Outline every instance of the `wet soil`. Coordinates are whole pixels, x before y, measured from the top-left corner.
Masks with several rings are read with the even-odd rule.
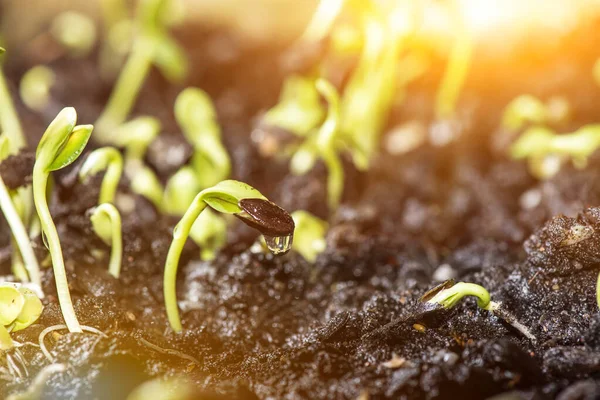
[[[476,60],[455,121],[432,121],[432,102],[441,66],[432,67],[431,74],[410,86],[406,102],[393,110],[391,125],[418,118],[429,130],[450,129],[455,139],[444,147],[427,144],[405,155],[390,155],[383,148],[368,172],[357,172],[347,163],[343,204],[329,219],[326,250],[312,265],[293,252],[279,258],[250,249],[258,234],[236,220],[230,227],[227,245],[213,262],[200,262],[198,248],[189,242],[181,259],[178,289],[184,332],[175,335],[169,328],[163,306],[162,271],[176,218],[162,216],[147,202],[130,194],[125,178],[119,191],[133,198],[136,206],[124,218],[124,262],[120,280],[108,275],[108,248],[93,234],[86,212],[97,200],[100,176],[84,185],[73,179],[78,165],[57,174],[51,209],[60,233],[75,308],[81,323],[97,328],[106,335],[57,333],[48,335],[45,342],[55,362],[67,365],[66,372],[52,374],[44,385],[42,399],[120,399],[145,380],[161,376],[184,376],[193,386],[195,399],[441,399],[462,398],[591,399],[600,397],[600,316],[595,296],[595,281],[600,268],[600,215],[599,158],[593,158],[584,171],[565,166],[556,177],[541,183],[528,176],[525,164],[509,160],[496,145],[505,132],[498,126],[503,105],[517,94],[565,95],[574,107],[572,126],[597,120],[600,92],[589,72],[596,55],[598,34],[585,29],[572,35],[555,55],[539,54],[534,62],[508,61],[499,68],[488,60]],[[194,85],[206,89],[216,101],[226,144],[234,162],[233,177],[250,183],[287,210],[305,209],[326,218],[324,168],[321,164],[305,177],[290,176],[285,160],[261,158],[250,134],[262,110],[275,103],[288,58],[282,49],[246,48],[222,32],[200,32],[191,27],[179,33],[192,59],[194,73],[184,85],[172,85],[153,72],[141,94],[133,115],[150,114],[160,117],[168,146],[185,145],[172,114],[173,100],[183,86]],[[30,143],[36,143],[48,122],[63,105],[76,105],[81,123],[92,123],[110,92],[110,84],[98,80],[94,54],[88,60],[55,59],[51,63],[60,83],[53,93],[53,104],[46,113],[34,114],[18,104]],[[468,298],[450,311],[424,313],[419,298],[430,288],[448,278],[481,284],[537,338],[534,342]],[[42,329],[62,322],[50,267],[44,269],[45,310],[37,324],[13,335],[20,342],[35,342]],[[25,389],[48,361],[34,345],[21,347],[30,377],[0,383],[0,397]],[[2,177],[27,184],[31,156],[23,155],[1,164]],[[12,84],[38,59],[28,53],[6,65]],[[149,154],[147,161],[164,180],[177,166],[159,166]],[[48,258],[40,237],[34,243],[40,261]],[[10,273],[10,257],[3,257],[2,273]],[[226,49],[216,52],[213,40]]]

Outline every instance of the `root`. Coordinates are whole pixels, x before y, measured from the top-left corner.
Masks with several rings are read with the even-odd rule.
[[[59,330],[68,329],[67,325],[61,324],[57,324],[59,325],[54,325],[46,328],[41,332],[38,338],[40,348],[45,357],[51,362],[54,362],[54,360],[50,353],[47,349],[44,343],[45,336],[49,333],[55,331]],[[81,328],[84,332],[94,333],[106,338],[109,337],[105,333],[95,328],[87,326],[82,325]]]
[[[42,391],[46,382],[52,374],[65,371],[67,366],[63,364],[50,364],[43,368],[39,372],[36,376],[33,381],[23,392],[16,394],[10,395],[6,400],[29,399],[36,399],[41,398]]]
[[[194,357],[174,349],[168,349],[162,348],[152,343],[141,337],[139,339],[141,343],[150,348],[160,353],[175,356],[192,362],[199,365],[201,363]]]

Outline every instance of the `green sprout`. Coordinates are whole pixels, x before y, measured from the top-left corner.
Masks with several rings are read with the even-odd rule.
[[[306,211],[298,210],[291,214],[295,224],[294,239],[292,249],[300,254],[305,259],[311,263],[315,262],[318,255],[324,251],[326,247],[325,235],[328,228],[328,223]]]
[[[136,16],[137,35],[134,40],[131,53],[117,81],[106,107],[98,119],[96,123],[100,141],[112,141],[116,137],[113,130],[125,122],[133,106],[152,64],[158,67],[169,80],[179,81],[187,74],[187,60],[184,52],[169,35],[165,26],[167,14],[165,10],[169,5],[169,0],[141,0],[138,6]]]
[[[81,167],[79,171],[79,179],[84,182],[94,175],[103,170],[106,170],[101,186],[98,204],[109,203],[114,203],[115,194],[123,171],[123,160],[120,152],[116,149],[112,147],[104,147],[95,150],[88,155]]]
[[[57,288],[57,294],[63,316],[70,332],[82,332],[81,328],[76,316],[71,299],[59,236],[48,207],[46,196],[47,183],[51,172],[66,167],[77,159],[86,145],[93,129],[92,125],[76,125],[77,117],[76,110],[70,106],[62,110],[47,128],[38,145],[36,152],[36,159],[33,170],[33,193],[35,205],[40,222],[51,256]]]
[[[228,154],[221,140],[221,132],[217,120],[216,112],[209,96],[202,90],[195,88],[187,88],[180,93],[176,100],[174,110],[177,121],[181,127],[188,141],[192,144],[194,151],[191,162],[196,172],[199,184],[204,188],[214,185],[229,176],[231,169],[231,162]]]
[[[176,278],[180,255],[194,223],[202,212],[208,206],[221,213],[234,215],[263,235],[270,251],[277,255],[286,253],[290,248],[293,242],[294,222],[288,213],[264,197],[259,191],[244,183],[232,180],[227,180],[199,192],[173,231],[173,240],[169,249],[165,266],[164,279],[164,291],[165,305],[169,322],[174,332],[180,332],[182,328],[177,304],[176,291]]]
[[[526,124],[535,125],[541,125],[550,122],[561,122],[567,119],[570,112],[568,103],[563,97],[553,97],[549,99],[547,103],[542,102],[541,100],[531,95],[521,95],[509,102],[504,111],[502,121],[502,125],[507,129],[511,131],[520,131]]]
[[[21,201],[22,197],[16,192],[11,193],[0,176],[0,207],[10,227],[14,243],[18,246],[18,251],[13,251],[13,272],[18,279],[22,281],[31,280],[31,282],[41,288],[41,284],[40,269],[28,235],[24,223],[24,206]],[[4,160],[10,151],[9,140],[6,136],[2,135],[0,138],[0,160]]]
[[[139,116],[121,125],[115,129],[115,138],[114,142],[117,146],[125,148],[125,158],[128,160],[136,159],[137,160],[142,160],[149,146],[158,135],[160,131],[161,127],[160,121],[156,118],[148,116]]]
[[[527,159],[532,174],[539,179],[546,179],[557,173],[563,159],[570,159],[576,168],[585,168],[589,157],[600,147],[600,124],[590,124],[582,127],[574,132],[565,134],[558,134],[548,128],[537,126],[528,128],[512,145],[510,149],[510,156],[515,159]]]
[[[131,190],[135,193],[149,200],[158,210],[162,210],[163,193],[164,191],[162,184],[152,169],[147,166],[140,160],[128,160],[126,166],[127,175],[131,178]]]
[[[49,68],[42,65],[38,65],[27,71],[23,76],[20,83],[19,90],[20,96],[24,103],[30,108],[37,111],[41,111],[49,104],[50,98],[50,91],[56,80],[56,74]]]
[[[454,21],[454,25],[456,34],[453,46],[450,53],[448,63],[441,82],[439,90],[437,94],[435,109],[437,118],[448,118],[455,112],[456,106],[461,90],[464,85],[471,62],[474,46],[472,34],[469,31],[462,14],[458,0],[449,0],[451,10]]]
[[[475,297],[479,308],[489,311],[516,329],[527,338],[535,342],[536,338],[527,327],[520,322],[498,302],[492,301],[490,294],[485,288],[478,284],[463,282],[454,283],[454,281],[450,280],[444,282],[427,292],[421,297],[421,301],[430,304],[442,306],[445,309],[450,309],[460,302],[464,297],[469,296]]]
[[[94,231],[98,237],[100,237],[104,243],[111,246],[111,254],[109,264],[109,273],[118,279],[120,274],[122,255],[122,233],[120,213],[112,203],[103,203],[92,210],[90,218]]]
[[[184,214],[195,197],[202,187],[199,183],[196,173],[192,167],[188,166],[184,166],[171,176],[166,185],[164,193],[164,197],[162,201],[163,209],[168,214],[180,216]]]
[[[32,291],[20,285],[9,283],[2,283],[0,286],[0,350],[5,351],[12,349],[15,345],[9,333],[25,329],[36,321],[42,313],[43,309],[42,303],[36,294]]]
[[[73,56],[78,57],[85,56],[92,48],[96,40],[96,29],[93,20],[89,17],[80,13],[72,11],[66,11],[57,16],[54,20],[51,27],[51,32],[55,39],[68,50]]]
[[[210,209],[205,209],[196,220],[192,226],[189,236],[201,249],[200,258],[205,261],[214,259],[219,249],[225,245],[227,236],[227,222]]]
[[[278,103],[264,114],[263,120],[267,125],[276,126],[284,129],[300,137],[305,137],[322,122],[325,112],[320,102],[320,97],[313,80],[298,76],[292,76],[287,78],[282,89]]]
[[[316,83],[316,88],[327,101],[328,105],[327,117],[319,129],[314,141],[309,138],[293,156],[291,162],[291,168],[293,173],[300,174],[304,174],[313,166],[315,158],[314,153],[318,154],[324,161],[328,170],[327,191],[328,196],[327,201],[330,210],[335,210],[340,202],[343,190],[344,176],[344,169],[338,151],[339,144],[338,140],[340,115],[338,94],[334,86],[324,79],[319,79]]]

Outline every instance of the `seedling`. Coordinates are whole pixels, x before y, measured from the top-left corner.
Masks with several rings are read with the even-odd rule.
[[[30,108],[37,111],[41,111],[46,108],[50,101],[50,91],[56,80],[56,74],[49,68],[43,65],[39,65],[32,68],[25,73],[21,80],[19,90],[20,96],[24,103]]]
[[[9,369],[12,375],[21,376],[21,370],[17,363],[25,365],[23,358],[17,347],[17,343],[11,339],[10,332],[18,331],[26,328],[35,322],[39,317],[43,309],[42,303],[34,292],[17,284],[7,283],[2,283],[0,286],[0,350],[5,354]]]
[[[119,126],[115,131],[115,145],[125,148],[125,158],[128,160],[142,160],[149,146],[158,135],[160,131],[161,127],[160,121],[156,118],[148,116],[139,116]]]
[[[20,268],[15,267],[13,258],[13,271],[18,279],[23,281],[28,279],[41,289],[40,269],[23,221],[24,214],[18,210],[24,211],[21,202],[21,197],[15,192],[11,193],[0,176],[0,207],[11,229],[11,233],[18,248],[18,252],[14,251],[13,257],[17,257],[17,262]],[[8,155],[10,146],[8,138],[3,135],[0,138],[0,160],[4,160]]]
[[[76,316],[71,299],[65,269],[60,240],[47,203],[46,194],[47,182],[51,172],[68,166],[78,158],[86,145],[93,129],[93,125],[80,125],[76,126],[77,116],[75,109],[70,106],[62,110],[50,124],[38,144],[33,172],[33,192],[35,205],[40,222],[51,256],[57,288],[57,293],[63,316],[70,332],[81,332],[81,328]]]
[[[259,231],[264,237],[269,250],[275,255],[284,254],[292,247],[294,228],[294,221],[288,213],[264,197],[259,191],[244,183],[232,180],[225,180],[210,188],[205,189],[196,196],[182,218],[173,231],[173,240],[169,249],[165,266],[164,279],[164,293],[167,315],[172,329],[179,333],[182,329],[176,298],[176,278],[179,259],[187,238],[194,223],[203,210],[208,206],[221,213],[234,215],[253,228]]]
[[[285,82],[280,95],[279,101],[275,106],[265,113],[263,121],[266,125],[276,126],[284,129],[300,137],[305,137],[322,122],[325,115],[325,112],[320,102],[320,97],[313,80],[297,76],[290,76]]]
[[[306,211],[298,210],[291,214],[295,224],[294,241],[291,249],[296,251],[309,262],[314,263],[318,255],[326,249],[325,234],[328,228],[327,222],[322,220]]]
[[[197,177],[196,173],[192,167],[188,166],[185,166],[181,168],[169,179],[165,188],[163,202],[163,210],[168,214],[180,216],[184,214],[197,194],[202,188]]]
[[[93,20],[89,17],[80,13],[72,11],[66,11],[57,16],[54,20],[51,27],[51,32],[55,39],[69,51],[74,57],[80,57],[86,55],[92,48],[96,40],[96,29]]]
[[[513,315],[503,308],[499,302],[492,301],[489,292],[483,287],[476,284],[463,282],[455,283],[452,281],[446,281],[433,289],[425,293],[421,300],[423,302],[434,305],[439,305],[446,309],[451,309],[462,300],[465,296],[472,296],[476,298],[477,304],[480,308],[489,311],[512,326],[530,340],[535,341],[536,339],[529,329],[518,321]]]
[[[553,97],[546,103],[531,95],[521,95],[511,101],[504,110],[502,121],[502,125],[510,131],[518,131],[528,124],[531,125],[540,125],[555,122],[561,122],[568,118],[569,112],[569,105],[563,97]]]
[[[139,2],[136,17],[136,26],[139,33],[134,40],[131,53],[117,81],[106,107],[100,116],[96,123],[99,134],[98,141],[114,141],[115,137],[113,130],[124,123],[133,106],[152,64],[156,65],[169,80],[178,81],[184,77],[187,71],[187,60],[184,52],[169,35],[165,26],[165,9],[168,5],[168,0],[144,0]]]
[[[205,261],[214,259],[219,249],[223,247],[226,243],[227,225],[227,221],[210,209],[205,209],[196,220],[192,226],[189,236],[201,249],[200,258]]]
[[[201,188],[212,186],[229,176],[231,169],[231,162],[228,154],[221,140],[221,133],[214,107],[209,96],[202,90],[195,88],[187,88],[179,94],[174,105],[175,116],[187,139],[193,145],[194,153],[191,161]]]
[[[115,194],[123,171],[123,160],[120,152],[116,149],[112,147],[104,147],[95,150],[88,155],[80,169],[79,174],[79,178],[82,182],[86,182],[92,176],[103,170],[106,170],[101,186],[98,204],[109,203],[114,203]]]
[[[111,254],[109,264],[109,273],[118,279],[120,273],[122,257],[122,233],[120,213],[112,203],[103,203],[93,209],[91,213],[90,219],[92,223],[94,231],[98,237],[100,237],[105,244],[111,246]]]
[[[131,190],[135,193],[148,199],[158,210],[162,210],[163,190],[164,192],[163,186],[154,172],[140,160],[135,159],[131,160],[127,160],[126,169],[127,174],[130,178],[131,182]]]
[[[540,179],[546,179],[557,173],[563,160],[570,159],[576,168],[585,168],[589,157],[600,147],[600,124],[590,124],[582,127],[574,132],[566,134],[558,134],[547,128],[537,126],[529,128],[517,139],[510,149],[510,156],[515,159],[527,159],[532,174]]]
[[[473,38],[465,22],[464,17],[460,9],[459,0],[449,0],[449,5],[453,19],[456,34],[453,47],[452,47],[448,62],[436,99],[436,116],[441,119],[450,117],[455,111],[457,102],[468,72],[471,63],[474,46]]]
[[[330,83],[320,78],[316,83],[317,90],[327,100],[328,108],[326,119],[319,129],[316,138],[314,142],[309,138],[293,157],[291,161],[291,168],[293,173],[300,174],[304,174],[313,166],[315,158],[314,155],[315,151],[322,158],[326,165],[328,170],[327,190],[328,196],[327,200],[330,210],[335,210],[340,202],[343,189],[344,173],[343,166],[340,159],[339,153],[339,144],[338,140],[340,116],[339,103],[339,98],[336,90]]]

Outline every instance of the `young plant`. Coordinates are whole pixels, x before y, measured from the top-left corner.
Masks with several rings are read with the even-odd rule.
[[[49,68],[42,65],[38,65],[27,71],[23,76],[20,83],[19,90],[20,96],[24,103],[30,108],[37,111],[41,111],[46,108],[50,101],[50,91],[56,80],[56,74]]]
[[[340,202],[343,190],[344,176],[343,166],[340,157],[338,153],[340,144],[338,140],[340,115],[339,104],[339,98],[336,90],[330,83],[320,78],[316,83],[316,88],[327,101],[328,105],[327,117],[319,129],[313,142],[310,137],[301,148],[296,152],[291,161],[291,171],[297,174],[304,174],[313,166],[316,154],[323,159],[328,170],[327,189],[327,201],[330,210],[335,210]]]
[[[120,274],[122,258],[122,233],[120,213],[112,203],[103,203],[92,210],[90,218],[94,231],[98,237],[100,237],[105,244],[111,246],[111,254],[109,264],[109,273],[118,279]]]
[[[489,293],[484,287],[472,283],[447,281],[428,292],[421,298],[421,301],[434,305],[439,305],[446,309],[451,309],[466,296],[472,296],[476,298],[477,304],[481,309],[487,310],[513,327],[530,340],[534,341],[537,340],[527,327],[522,324],[509,312],[502,307],[501,303],[492,301]]]
[[[136,16],[137,35],[133,43],[131,53],[117,81],[106,107],[96,122],[96,126],[99,134],[98,140],[103,142],[115,140],[115,135],[113,130],[125,122],[133,106],[152,64],[156,65],[169,80],[178,81],[182,79],[187,72],[187,60],[184,52],[169,35],[166,28],[166,9],[169,5],[169,0],[141,0],[138,5]]]
[[[513,144],[510,149],[510,156],[515,159],[527,159],[532,174],[540,179],[547,179],[557,173],[563,160],[570,159],[576,168],[585,168],[589,157],[600,147],[600,124],[590,124],[582,127],[574,132],[565,134],[557,134],[548,128],[536,126],[527,129]]]
[[[227,221],[218,215],[210,209],[205,209],[196,220],[192,226],[189,236],[200,248],[200,257],[204,262],[215,258],[218,251],[225,245],[227,237]]]
[[[81,328],[76,316],[71,299],[59,237],[47,204],[46,193],[48,179],[51,172],[66,167],[77,159],[86,145],[93,129],[93,125],[80,125],[76,126],[77,116],[75,109],[70,106],[62,110],[50,124],[38,144],[33,172],[33,188],[34,202],[40,222],[51,256],[57,288],[57,294],[63,316],[70,332],[82,332]]]
[[[290,250],[293,241],[294,221],[288,213],[264,197],[259,191],[244,183],[232,180],[226,180],[202,191],[197,195],[173,231],[173,240],[169,249],[165,266],[164,279],[164,294],[166,311],[172,329],[179,333],[182,329],[176,298],[176,278],[180,255],[194,223],[200,214],[208,206],[221,213],[234,215],[251,227],[259,231],[264,237],[268,247],[273,254],[283,254]]]
[[[316,89],[314,80],[294,75],[286,79],[280,95],[279,101],[274,107],[267,111],[263,117],[262,122],[268,126],[275,126],[286,130],[299,137],[306,137],[310,133],[322,122],[325,115],[325,111],[321,105],[319,92]]]
[[[567,119],[570,112],[568,103],[563,97],[553,97],[546,103],[531,95],[521,95],[511,101],[505,108],[502,119],[502,124],[508,131],[520,131],[526,124],[535,125],[540,125],[552,122],[561,122]]]
[[[22,281],[29,280],[41,289],[40,268],[24,224],[23,206],[21,203],[21,197],[15,192],[11,193],[0,176],[0,207],[9,225],[13,239],[14,244],[18,245],[18,252],[13,246],[13,257],[18,257],[18,262],[19,268],[15,268],[15,264],[13,261],[13,272],[18,279]],[[3,135],[0,138],[0,160],[4,160],[8,155],[10,150],[9,139]]]
[[[79,171],[79,177],[80,181],[85,182],[92,176],[103,170],[106,170],[101,186],[98,204],[109,203],[114,203],[115,194],[123,171],[123,160],[121,154],[116,148],[110,147],[104,147],[95,150],[89,154],[83,163]]]
[[[472,35],[467,26],[460,8],[459,0],[449,0],[452,15],[456,34],[453,47],[449,56],[448,63],[437,94],[435,109],[437,118],[441,119],[448,118],[455,112],[457,102],[461,91],[464,85],[471,62],[474,46]]]
[[[291,214],[295,224],[294,241],[292,246],[292,250],[296,251],[305,259],[311,263],[315,262],[318,255],[324,251],[326,247],[325,235],[328,228],[328,223],[306,211],[298,210]]]
[[[210,98],[204,91],[196,88],[187,88],[180,93],[176,100],[174,110],[176,119],[188,141],[192,144],[194,151],[191,162],[196,174],[201,188],[212,186],[229,176],[231,169],[231,162],[228,154],[221,140],[221,133],[214,107]]]
[[[182,166],[168,181],[165,188],[162,204],[164,212],[165,212],[171,215],[176,215],[180,216],[184,214],[199,191],[203,188],[198,179],[195,170],[189,166]]]
[[[86,56],[93,47],[96,40],[96,28],[93,20],[84,14],[72,11],[66,11],[57,16],[54,20],[51,27],[51,32],[55,39],[70,52],[71,56],[78,57]]]
[[[32,291],[19,285],[10,283],[2,283],[0,286],[0,350],[5,351],[12,349],[15,345],[9,333],[18,331],[26,328],[35,322],[44,310],[41,302],[37,295]]]

